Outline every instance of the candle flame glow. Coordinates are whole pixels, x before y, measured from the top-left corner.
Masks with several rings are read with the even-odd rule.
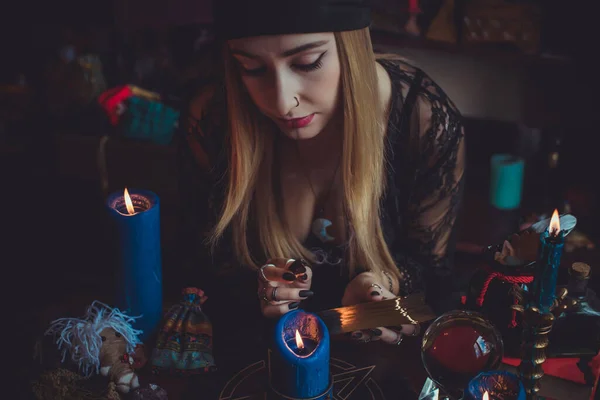
[[[487,391],[485,391],[483,395],[483,396],[482,400],[489,400],[489,395]]]
[[[304,344],[302,339],[300,335],[298,330],[296,330],[295,338],[297,346],[299,349],[303,349],[304,348]]]
[[[552,236],[557,236],[560,230],[560,221],[559,214],[557,209],[555,209],[550,222],[549,227],[549,231]]]
[[[124,196],[127,212],[131,215],[135,214],[135,210],[127,188],[125,188],[124,191]]]

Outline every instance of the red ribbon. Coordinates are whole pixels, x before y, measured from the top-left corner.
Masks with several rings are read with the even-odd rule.
[[[498,272],[491,272],[488,276],[484,282],[481,289],[480,294],[475,303],[480,307],[483,305],[490,283],[495,279],[498,279],[504,282],[514,284],[512,285],[527,284],[533,282],[533,276],[507,276]],[[514,328],[517,326],[516,317],[516,310],[512,310],[512,318],[509,324],[509,328]],[[515,304],[518,304],[516,297],[515,299]]]

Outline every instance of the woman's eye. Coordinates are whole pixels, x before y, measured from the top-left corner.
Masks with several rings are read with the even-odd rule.
[[[314,62],[304,63],[297,63],[293,65],[296,68],[300,70],[308,72],[308,71],[312,71],[318,69],[322,67],[322,60],[326,52],[323,52]]]
[[[325,51],[318,56],[316,60],[310,61],[308,56],[304,56],[304,60],[299,60],[290,67],[305,72],[313,71],[322,67],[322,60],[327,51]],[[264,75],[267,71],[267,67],[265,66],[254,67],[252,68],[245,66],[242,62],[238,62],[241,71],[244,75],[249,76],[260,76]]]

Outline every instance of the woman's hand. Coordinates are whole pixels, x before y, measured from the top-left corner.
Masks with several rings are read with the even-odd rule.
[[[375,274],[371,272],[365,272],[356,276],[347,286],[341,303],[345,306],[374,301],[396,298],[395,294],[386,289],[386,285],[382,282],[386,281],[383,275],[379,277]],[[415,336],[419,334],[419,325],[412,325],[408,324],[395,328],[383,327],[362,331],[357,331],[352,333],[352,338],[358,341],[365,342],[381,340],[386,343],[398,345],[402,342],[404,335],[411,336]]]
[[[271,318],[280,316],[291,310],[298,308],[301,301],[313,295],[313,291],[310,291],[312,275],[312,271],[305,260],[283,259],[272,259],[259,269],[258,274],[258,296],[261,301],[261,310],[264,316]]]

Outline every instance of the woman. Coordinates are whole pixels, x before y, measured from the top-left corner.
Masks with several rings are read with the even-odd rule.
[[[443,91],[421,71],[402,61],[383,58],[375,60],[368,31],[369,10],[363,1],[314,0],[294,3],[269,0],[223,0],[217,3],[216,24],[223,42],[224,84],[215,83],[200,93],[191,103],[182,155],[184,164],[183,197],[190,203],[185,214],[191,228],[186,237],[197,240],[192,227],[204,226],[213,252],[203,265],[212,265],[218,273],[230,264],[237,275],[243,264],[258,274],[258,295],[264,317],[275,317],[298,307],[314,309],[379,300],[426,290],[428,301],[440,312],[439,304],[452,307],[448,300],[451,274],[452,238],[462,190],[464,162],[464,137],[459,113]],[[399,345],[403,334],[415,333],[412,328],[394,329],[381,328],[353,335],[360,341],[379,340]],[[207,216],[192,216],[191,210],[210,210]],[[295,261],[303,258],[313,267]],[[209,292],[214,283],[202,286]]]

